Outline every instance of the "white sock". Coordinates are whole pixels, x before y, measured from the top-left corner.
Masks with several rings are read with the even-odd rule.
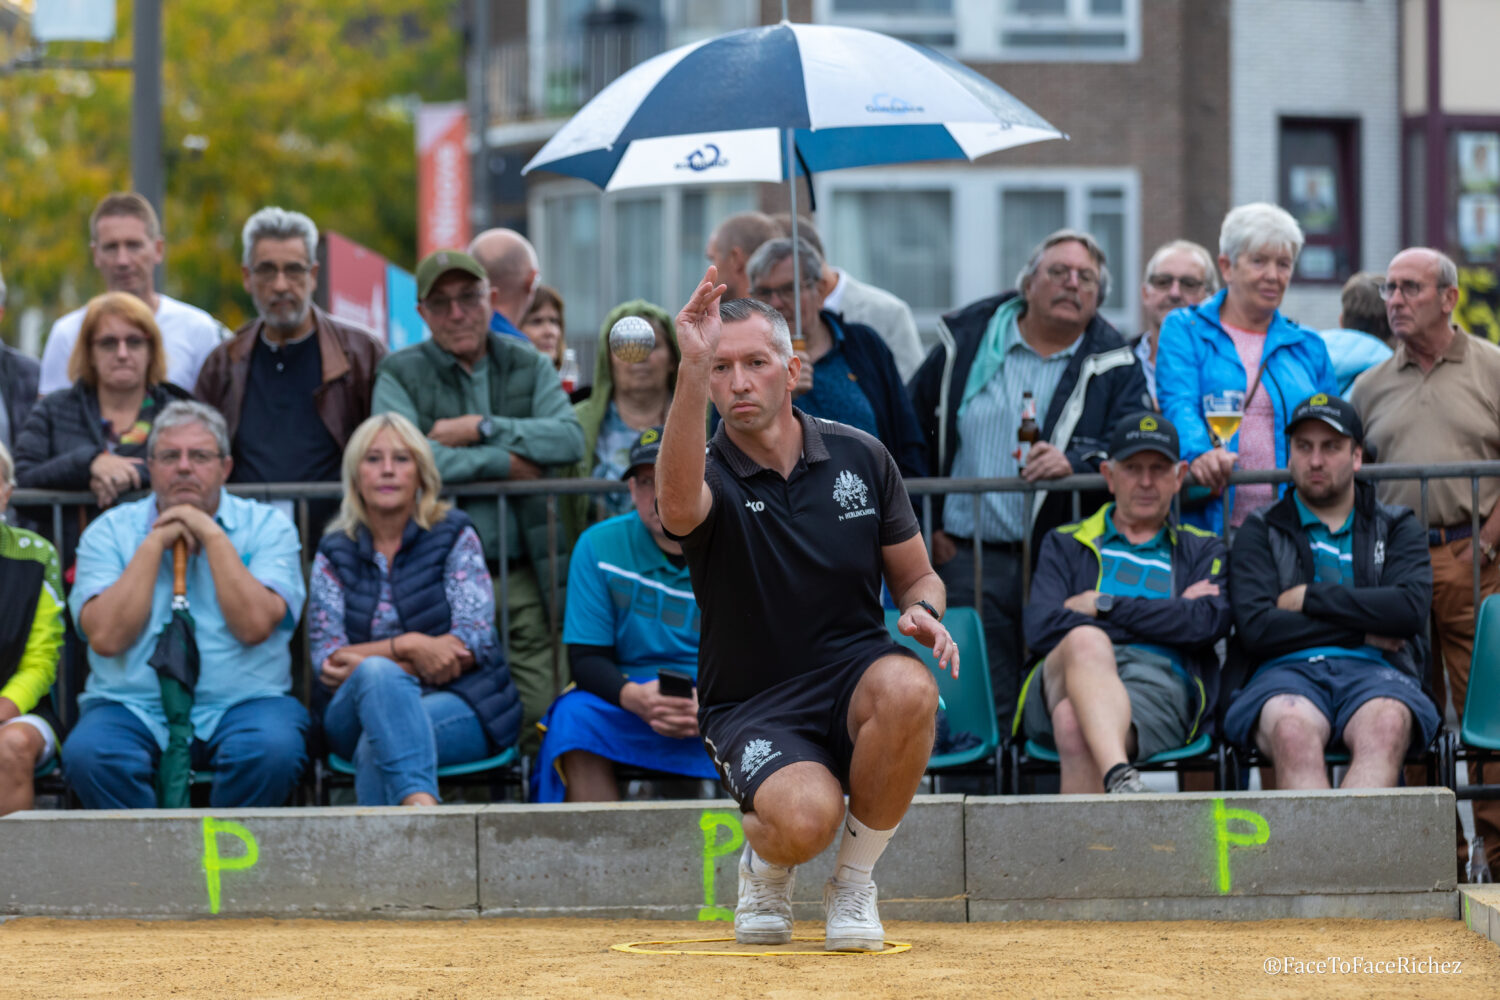
[[[835,879],[850,883],[863,884],[871,882],[873,868],[898,827],[887,830],[875,830],[868,827],[853,816],[852,812],[846,812],[845,829],[835,863]]]
[[[747,848],[749,852],[748,867],[752,874],[763,876],[779,877],[786,873],[789,869],[764,859],[752,847],[747,844]]]

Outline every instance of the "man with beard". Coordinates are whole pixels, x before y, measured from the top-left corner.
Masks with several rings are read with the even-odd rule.
[[[209,356],[198,378],[195,395],[223,412],[232,443],[233,483],[338,481],[343,450],[354,429],[369,415],[376,367],[387,352],[368,330],[331,317],[311,302],[318,278],[316,225],[305,214],[268,206],[253,214],[243,228],[242,276],[259,315]],[[311,531],[315,536],[336,503],[313,504]]]
[[[1362,463],[1363,425],[1352,405],[1337,397],[1317,393],[1296,407],[1287,426],[1289,463],[1294,489],[1272,506],[1252,513],[1236,534],[1231,553],[1230,596],[1240,640],[1259,668],[1230,704],[1225,717],[1225,736],[1240,746],[1254,744],[1275,763],[1278,787],[1286,789],[1328,789],[1325,750],[1346,747],[1352,758],[1341,787],[1394,787],[1409,745],[1426,746],[1439,726],[1438,712],[1420,683],[1427,660],[1427,619],[1432,597],[1432,573],[1424,529],[1410,509],[1377,503],[1373,484],[1353,480]]]

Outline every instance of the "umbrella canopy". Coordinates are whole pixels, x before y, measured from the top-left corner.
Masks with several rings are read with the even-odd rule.
[[[657,185],[789,180],[783,130],[794,129],[797,175],[850,167],[926,160],[969,159],[1017,145],[1067,136],[997,85],[960,63],[931,49],[864,29],[783,22],[734,32],[663,53],[631,69],[600,92],[548,141],[522,172],[542,169],[585,179],[607,190]]]
[[[157,803],[160,808],[183,808],[189,805],[192,770],[191,753],[193,730],[191,719],[195,688],[200,668],[200,658],[195,637],[195,624],[190,612],[185,592],[187,559],[187,543],[180,539],[174,546],[174,592],[171,618],[159,634],[156,647],[147,662],[158,672],[162,702],[168,730],[168,743],[163,752],[156,776]]]

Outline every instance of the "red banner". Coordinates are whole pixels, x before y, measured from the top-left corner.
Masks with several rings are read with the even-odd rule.
[[[471,237],[469,219],[470,197],[470,159],[467,149],[468,122],[465,106],[460,102],[438,104],[425,104],[419,109],[417,121],[418,173],[418,261],[435,250],[465,248]]]
[[[386,284],[386,260],[382,255],[332,231],[325,231],[326,267],[320,279],[327,286],[328,310],[334,317],[363,326],[383,343],[387,342],[388,314]]]

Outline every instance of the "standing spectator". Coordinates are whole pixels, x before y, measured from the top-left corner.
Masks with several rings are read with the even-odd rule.
[[[542,479],[548,470],[570,466],[584,457],[583,434],[551,363],[525,341],[492,333],[486,323],[490,296],[486,272],[472,256],[454,250],[434,252],[420,262],[416,274],[420,310],[433,338],[393,353],[380,364],[374,395],[374,413],[395,412],[405,416],[430,439],[442,481],[452,484],[491,479]],[[471,497],[459,503],[479,532],[490,572],[498,581],[504,569],[509,618],[509,665],[525,708],[520,747],[527,754],[540,744],[533,725],[561,690],[554,682],[555,652],[550,634],[547,601],[555,562],[558,574],[565,573],[565,556],[548,545],[548,509],[543,496],[515,496],[506,504],[507,522],[499,525],[494,497]],[[499,565],[502,530],[508,564]]]
[[[531,342],[518,326],[531,305],[540,277],[537,255],[531,243],[522,235],[512,230],[497,228],[483,231],[471,241],[467,252],[484,267],[489,283],[489,304],[492,311],[488,327],[491,332],[527,343]]]
[[[15,439],[24,423],[27,415],[38,399],[39,365],[37,361],[12,348],[0,339],[0,445],[13,452]],[[6,298],[6,285],[0,273],[0,320],[4,317]]]
[[[57,749],[56,718],[51,710],[49,690],[56,676],[66,628],[62,610],[63,594],[58,554],[51,544],[36,534],[5,523],[4,516],[14,484],[11,456],[0,444],[0,816],[33,807],[33,772],[51,760]]]
[[[1025,616],[1027,646],[1045,656],[1029,675],[1018,714],[1029,738],[1051,737],[1060,755],[1062,793],[1147,791],[1132,762],[1190,743],[1217,695],[1220,664],[1213,645],[1229,633],[1231,616],[1225,573],[1227,556],[1222,540],[1206,531],[1169,524],[1170,509],[1185,477],[1175,427],[1154,413],[1139,413],[1117,424],[1103,473],[1114,500],[1082,522],[1056,529],[1044,539]]]
[[[151,313],[143,301],[125,292],[108,292],[90,301],[68,365],[72,386],[46,395],[32,410],[18,436],[15,456],[17,481],[26,488],[93,492],[99,509],[109,507],[128,492],[152,486],[146,445],[155,421],[170,403],[190,398],[184,390],[165,380],[164,344]],[[85,510],[78,519],[64,518],[64,537],[54,540],[67,555],[73,553],[85,518],[96,512]]]
[[[1180,307],[1197,305],[1218,290],[1218,277],[1212,256],[1207,249],[1192,241],[1178,239],[1163,245],[1156,250],[1148,262],[1141,287],[1142,309],[1145,320],[1144,330],[1134,341],[1135,354],[1140,362],[1153,400],[1157,398],[1155,371],[1161,326],[1167,315]]]
[[[1338,389],[1326,347],[1318,333],[1284,317],[1279,310],[1305,238],[1295,220],[1287,211],[1268,203],[1252,203],[1230,210],[1221,227],[1218,264],[1226,289],[1197,306],[1172,312],[1163,323],[1157,357],[1157,392],[1163,414],[1179,429],[1183,452],[1195,481],[1221,494],[1233,469],[1260,470],[1287,467],[1286,424],[1292,406],[1316,392],[1336,394]],[[1272,483],[1229,488],[1230,524],[1223,524],[1223,505],[1214,501],[1184,516],[1216,531],[1241,524],[1251,511],[1274,502],[1278,490]],[[1233,389],[1245,393],[1242,424],[1228,442],[1214,442],[1204,417],[1204,396]]]
[[[207,356],[228,335],[228,331],[208,313],[161,293],[154,288],[154,270],[164,256],[164,242],[155,210],[143,196],[132,192],[111,194],[98,203],[89,221],[93,262],[110,291],[128,292],[143,300],[151,310],[165,346],[168,382],[190,391]],[[44,395],[70,386],[69,363],[84,315],[82,308],[58,318],[47,337],[41,363],[40,392]]]
[[[368,331],[330,316],[311,301],[318,279],[316,224],[304,214],[268,206],[253,214],[242,228],[242,279],[259,315],[208,356],[197,382],[196,396],[223,412],[232,444],[233,483],[337,482],[343,453],[354,429],[369,415],[376,368],[387,351]],[[310,505],[309,529],[316,534],[336,509],[336,502],[316,501]]]
[[[566,341],[564,302],[556,290],[546,285],[542,285],[537,288],[532,301],[521,319],[520,328],[536,349],[552,362],[554,369],[561,368]]]
[[[408,420],[392,412],[369,417],[352,435],[342,466],[344,496],[341,513],[321,542],[310,574],[309,642],[317,676],[312,705],[334,750],[355,764],[355,795],[360,805],[433,805],[438,803],[437,767],[482,759],[515,744],[522,711],[495,632],[493,593],[479,538],[467,516],[439,498],[443,485],[427,442]]]
[[[1338,330],[1319,331],[1329,352],[1341,395],[1347,399],[1354,380],[1362,373],[1392,356],[1392,335],[1380,289],[1385,276],[1372,272],[1358,272],[1349,278],[1343,287],[1341,300],[1342,306]]]
[[[1017,278],[1018,290],[980,300],[943,317],[953,341],[928,357],[909,388],[927,440],[929,466],[936,474],[958,478],[1022,477],[1036,484],[1076,473],[1096,473],[1114,427],[1122,417],[1151,407],[1144,377],[1131,349],[1097,310],[1108,291],[1109,275],[1104,252],[1090,234],[1064,229],[1051,234],[1033,251]],[[935,499],[932,556],[954,605],[981,607],[999,719],[1013,718],[1021,679],[1022,587],[1022,539],[1030,529],[1034,552],[1047,531],[1072,519],[1072,494],[1040,491],[1030,497],[1020,493],[982,494],[977,514],[972,496]],[[1023,392],[1032,392],[1041,433],[1022,469],[1017,452],[1017,432],[1022,420]],[[983,545],[982,594],[974,593],[975,544]]]
[[[1500,460],[1500,348],[1455,326],[1452,315],[1459,297],[1457,267],[1449,257],[1433,249],[1413,248],[1400,252],[1389,265],[1382,291],[1396,344],[1394,356],[1364,373],[1355,383],[1350,399],[1364,420],[1367,440],[1382,462],[1422,464]],[[1451,694],[1456,713],[1464,712],[1475,633],[1473,499],[1470,482],[1462,479],[1434,479],[1426,482],[1426,538],[1432,570],[1432,624],[1439,655],[1430,680],[1440,712]],[[1500,479],[1478,479],[1479,549],[1481,597],[1500,592],[1497,545],[1500,541]],[[1483,838],[1490,870],[1500,872],[1500,801],[1474,802],[1475,833]],[[1382,482],[1380,499],[1423,511],[1422,490],[1417,481]],[[1475,782],[1500,783],[1500,769],[1491,764]]]
[[[876,331],[891,352],[903,384],[913,376],[925,357],[913,314],[907,303],[888,291],[859,281],[846,271],[828,263],[825,248],[817,229],[808,218],[799,215],[797,236],[806,239],[825,259],[821,281],[828,289],[822,307],[850,324],[864,325]],[[785,237],[791,237],[789,212],[771,216]]]
[[[1427,746],[1439,726],[1439,714],[1422,688],[1432,579],[1421,526],[1410,509],[1377,503],[1374,486],[1353,479],[1362,464],[1363,429],[1353,406],[1321,392],[1298,404],[1288,424],[1293,490],[1276,504],[1251,515],[1233,541],[1229,588],[1239,639],[1258,667],[1225,712],[1225,736],[1237,745],[1257,745],[1275,764],[1278,787],[1292,789],[1329,788],[1324,753],[1341,745],[1352,755],[1343,787],[1394,787],[1409,745]]]
[[[764,213],[751,211],[735,214],[724,220],[711,235],[707,243],[706,256],[710,264],[716,267],[719,278],[727,287],[724,301],[750,296],[750,280],[745,269],[750,257],[763,244],[782,235],[774,220]]]
[[[610,801],[618,798],[614,769],[615,762],[709,780],[719,777],[698,736],[696,688],[690,697],[668,696],[659,689],[659,670],[668,669],[697,679],[700,615],[680,542],[667,537],[656,509],[655,467],[663,428],[642,431],[631,449],[625,476],[636,510],[589,527],[578,540],[570,560],[569,591],[564,636],[577,689],[564,694],[548,711],[540,759],[534,770],[533,801]]]
[[[218,412],[199,402],[176,402],[158,416],[147,447],[154,494],[108,511],[85,530],[79,547],[76,582],[68,600],[81,637],[88,643],[89,678],[79,701],[81,715],[63,747],[69,782],[87,809],[155,807],[154,773],[169,736],[156,671],[148,664],[161,630],[172,616],[173,544],[182,539],[190,548],[186,584],[201,664],[191,712],[193,768],[215,772],[209,803],[215,808],[283,805],[295,789],[306,760],[307,711],[291,694],[290,643],[305,597],[297,532],[289,520],[270,506],[234,496],[223,489],[232,467],[227,432]]]
[[[894,456],[903,477],[925,477],[928,468],[920,428],[889,348],[870,327],[844,321],[822,307],[830,284],[821,254],[805,239],[798,246],[800,281],[793,268],[791,239],[777,238],[756,249],[747,267],[753,297],[776,308],[794,331],[795,295],[801,298],[803,362],[795,396],[797,407],[808,414],[851,425],[879,439]]]

